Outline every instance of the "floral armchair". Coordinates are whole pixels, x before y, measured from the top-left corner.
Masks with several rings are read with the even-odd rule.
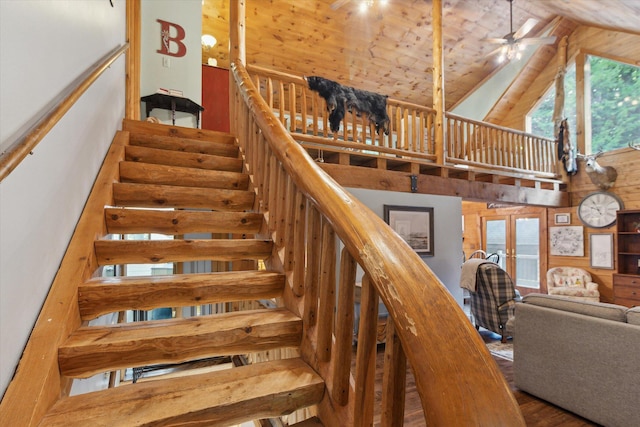
[[[592,281],[591,275],[584,269],[573,267],[556,267],[548,270],[547,275],[547,294],[565,297],[571,299],[575,299],[599,302],[600,295],[598,289],[598,284]]]

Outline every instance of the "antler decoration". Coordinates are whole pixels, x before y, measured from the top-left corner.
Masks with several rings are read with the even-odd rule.
[[[639,143],[635,143],[629,142],[628,144],[630,148],[637,150],[640,150],[640,141]]]

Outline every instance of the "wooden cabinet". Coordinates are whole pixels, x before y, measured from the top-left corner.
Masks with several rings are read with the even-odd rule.
[[[618,274],[614,274],[613,279],[614,303],[628,306],[640,306],[640,210],[620,210],[617,214],[617,237],[616,254],[618,265]]]

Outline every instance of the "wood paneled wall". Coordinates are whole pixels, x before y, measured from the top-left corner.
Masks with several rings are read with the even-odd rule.
[[[594,281],[599,284],[599,290],[601,294],[601,301],[613,303],[612,276],[617,266],[617,259],[613,270],[605,269],[598,269],[590,267],[590,253],[589,236],[594,233],[614,233],[614,246],[615,242],[616,225],[603,229],[585,228],[577,216],[577,207],[584,196],[592,192],[599,190],[590,180],[584,169],[584,163],[579,161],[579,171],[570,181],[572,207],[559,208],[520,207],[493,209],[488,209],[486,203],[463,202],[462,211],[464,216],[463,251],[468,257],[474,250],[482,249],[481,216],[487,216],[512,214],[521,215],[543,211],[546,217],[546,223],[550,227],[555,225],[555,214],[562,213],[570,213],[571,225],[584,227],[584,257],[551,256],[548,252],[542,255],[541,263],[546,263],[546,269],[541,270],[541,279],[546,282],[546,270],[558,266],[571,266],[585,269],[591,274]],[[626,148],[602,155],[597,161],[602,165],[614,166],[618,172],[618,177],[614,186],[610,190],[622,199],[625,209],[640,209],[640,151]]]

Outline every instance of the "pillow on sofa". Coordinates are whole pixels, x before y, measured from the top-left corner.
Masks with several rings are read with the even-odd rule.
[[[559,287],[585,287],[585,281],[583,276],[569,276],[554,274],[554,286]]]
[[[627,308],[623,306],[612,304],[586,301],[582,301],[569,299],[559,296],[543,294],[528,294],[523,298],[523,302],[545,307],[572,312],[576,313],[604,319],[622,322],[627,322]]]
[[[626,315],[627,319],[627,323],[640,326],[640,306],[639,306],[632,308],[628,309]]]

